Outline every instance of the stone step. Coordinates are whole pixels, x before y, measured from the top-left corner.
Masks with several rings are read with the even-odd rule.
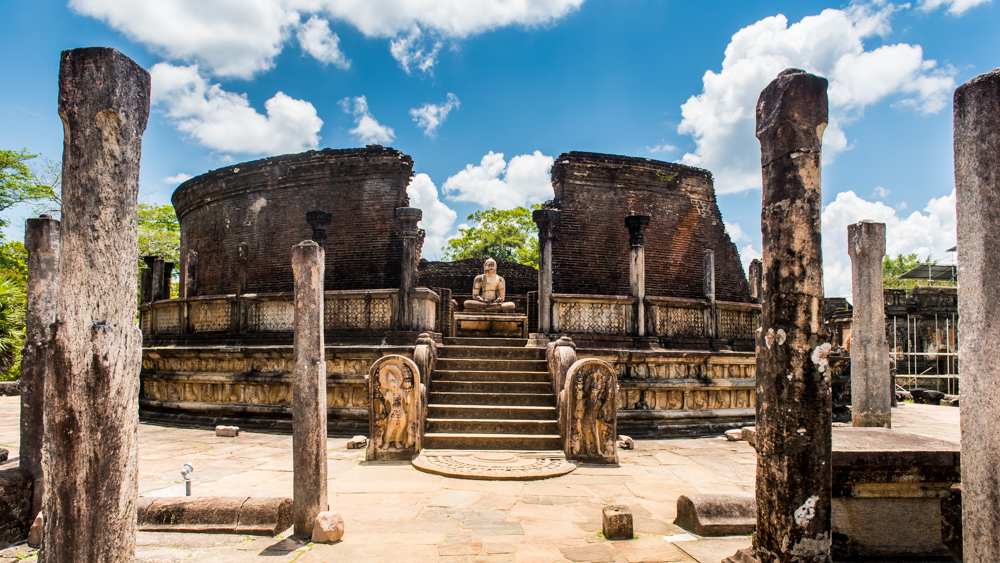
[[[502,346],[515,347],[524,347],[527,343],[527,339],[509,338],[468,337],[445,337],[442,341],[443,345],[448,346],[465,346],[488,347]]]
[[[481,381],[488,382],[507,381],[540,382],[551,382],[549,372],[501,371],[470,371],[448,370],[435,370],[432,375],[432,381]]]
[[[434,379],[430,387],[433,392],[445,392],[498,393],[504,394],[517,393],[532,393],[537,394],[552,393],[552,384],[546,381],[540,382],[511,380],[505,381],[443,381]]]
[[[425,433],[423,444],[424,448],[440,449],[458,449],[467,450],[471,449],[490,450],[558,450],[563,446],[559,435],[486,434],[441,433]]]
[[[548,368],[546,360],[500,360],[478,359],[438,358],[436,369],[452,371],[456,370],[461,371],[524,371],[547,372]]]
[[[555,396],[551,393],[499,393],[439,392],[432,390],[429,394],[428,404],[445,405],[498,405],[521,406],[555,406]]]
[[[447,358],[466,359],[486,359],[525,360],[545,360],[545,349],[503,346],[440,346],[437,351],[439,360]]]
[[[558,413],[555,406],[482,405],[448,404],[440,404],[430,403],[427,409],[427,418],[448,419],[481,419],[510,420],[514,419],[521,420],[558,420]]]
[[[447,419],[427,418],[426,423],[426,433],[479,434],[555,435],[559,434],[558,422],[554,420],[488,419],[471,419],[467,418]]]

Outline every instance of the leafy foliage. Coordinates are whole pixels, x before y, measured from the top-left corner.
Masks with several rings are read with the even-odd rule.
[[[20,375],[19,367],[21,350],[24,342],[24,333],[25,299],[23,287],[15,281],[0,273],[0,380],[13,379],[19,379]]]
[[[180,227],[174,209],[171,205],[148,204],[138,204],[138,251],[137,262],[139,269],[145,265],[141,259],[145,256],[158,256],[169,262],[179,264],[180,242]],[[171,295],[176,296],[177,289],[176,284],[172,284]],[[178,270],[174,269],[173,275],[179,275]]]
[[[36,158],[40,155],[29,153],[26,149],[16,150],[0,149],[0,213],[20,203],[36,203],[46,211],[51,207],[58,208],[60,201],[61,179],[61,165],[45,161],[37,172],[28,166],[28,161]],[[9,222],[8,218],[0,217],[0,226],[7,226]]]
[[[457,237],[448,240],[443,248],[445,260],[453,260],[491,257],[498,260],[509,260],[538,268],[538,230],[532,218],[532,211],[542,206],[534,204],[531,208],[519,207],[509,210],[502,210],[494,208],[476,212],[468,216],[467,220],[472,222],[472,226],[460,229]]]
[[[923,264],[934,264],[938,263],[929,255],[922,261],[915,252],[907,255],[900,254],[893,258],[887,255],[883,259],[883,288],[905,289],[909,295],[915,287],[932,285],[939,286],[954,286],[956,282],[950,281],[907,279],[900,279],[899,276],[912,269]]]

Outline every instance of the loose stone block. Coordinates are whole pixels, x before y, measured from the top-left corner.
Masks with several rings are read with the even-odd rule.
[[[51,369],[46,371],[43,460],[45,476],[43,558],[49,562],[133,561],[135,556],[137,477],[137,441],[139,378],[142,336],[136,324],[137,250],[137,202],[141,141],[149,113],[150,74],[122,53],[110,48],[84,48],[62,52],[59,77],[59,113],[66,131],[63,158],[58,301],[52,331]]]
[[[35,517],[28,533],[27,543],[30,547],[37,548],[41,547],[43,531],[44,522],[43,515],[40,511]]]
[[[997,469],[1000,465],[1000,434],[996,430],[996,423],[1000,418],[1000,373],[996,368],[997,351],[1000,347],[1000,333],[996,329],[996,317],[1000,304],[1000,204],[1000,69],[977,77],[958,88],[954,96],[954,141],[959,275],[961,279],[958,304],[962,336],[959,343],[959,364],[962,399],[962,460],[964,555],[966,562],[994,561],[1000,552],[1000,481],[997,477]]]
[[[339,513],[328,511],[324,511],[317,515],[312,532],[311,541],[317,543],[333,543],[342,539],[345,529],[344,521],[342,517]]]
[[[725,432],[725,436],[728,441],[742,441],[742,429],[730,429]]]
[[[633,517],[630,508],[626,505],[612,505],[603,507],[603,533],[606,539],[611,540],[622,540],[634,538],[633,525]]]
[[[856,427],[891,427],[891,405],[893,394],[889,362],[889,351],[886,339],[883,285],[883,258],[885,254],[885,224],[868,221],[863,221],[848,226],[848,249],[852,264],[853,318],[851,332],[851,374],[852,424]]]
[[[347,444],[347,449],[360,449],[365,448],[368,444],[367,437],[360,435],[355,435]]]
[[[219,425],[215,427],[215,432],[217,437],[237,437],[239,433],[239,426],[232,426]]]
[[[756,448],[756,441],[757,431],[756,427],[745,427],[741,429],[741,438],[746,441],[752,446]]]
[[[676,505],[676,517],[674,524],[688,531],[701,536],[747,535],[753,532],[756,526],[756,503],[754,495],[748,494],[699,494],[695,495],[683,495],[678,498]]]
[[[294,536],[301,538],[311,537],[316,515],[328,509],[327,481],[328,477],[327,442],[327,405],[326,364],[324,354],[324,297],[325,253],[322,246],[310,239],[293,247],[291,260],[294,277],[294,355],[293,378],[293,420]]]
[[[210,533],[222,533],[273,536],[287,529],[292,525],[293,499],[278,497],[241,497],[208,497],[200,498],[178,497],[140,497],[138,505],[138,529],[144,531]]]
[[[756,108],[757,136],[761,143],[762,193],[763,290],[761,324],[756,345],[757,472],[756,477],[757,528],[752,544],[760,561],[828,561],[830,557],[831,455],[831,430],[832,416],[830,372],[827,357],[831,348],[823,323],[823,290],[820,218],[821,206],[820,175],[822,134],[828,120],[827,80],[794,68],[784,71],[762,91]]]
[[[634,441],[631,437],[623,435],[618,435],[619,444],[619,448],[627,450],[633,450],[635,446]]]

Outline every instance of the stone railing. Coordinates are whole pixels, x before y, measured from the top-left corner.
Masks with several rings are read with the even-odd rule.
[[[625,336],[635,333],[635,306],[637,299],[625,296],[581,295],[575,294],[552,294],[552,329],[554,333],[568,333]]]
[[[169,336],[211,334],[247,334],[290,333],[294,331],[294,303],[292,293],[275,293],[216,296],[163,300],[140,307],[140,326],[145,336]],[[433,331],[435,323],[435,306],[439,299],[437,294],[425,288],[417,288],[410,295],[411,327],[402,327],[399,291],[394,289],[331,291],[325,293],[324,325],[326,330],[371,330],[375,331],[398,330]]]
[[[714,303],[706,299],[694,299],[648,296],[644,299],[645,315],[645,336],[672,339],[714,339],[754,341],[759,324],[760,306],[756,304],[718,301]],[[638,303],[636,298],[623,296],[552,294],[552,333],[560,333],[617,336],[638,336],[636,323]]]

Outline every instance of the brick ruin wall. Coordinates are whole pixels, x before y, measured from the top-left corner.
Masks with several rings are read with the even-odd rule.
[[[705,170],[647,159],[590,153],[572,152],[560,155],[551,169],[555,195],[553,206],[560,210],[560,221],[553,227],[553,292],[558,293],[612,295],[627,295],[629,291],[629,234],[624,222],[626,215],[651,215],[644,242],[646,295],[691,298],[703,298],[703,251],[712,249],[715,253],[716,299],[725,301],[751,302],[749,287],[736,247],[726,232],[716,200],[711,173]]]
[[[235,294],[240,266],[239,245],[247,244],[246,293],[292,291],[293,283],[290,256],[292,246],[311,237],[312,232],[304,217],[308,211],[318,210],[333,213],[326,244],[326,290],[394,288],[400,286],[402,239],[394,217],[395,208],[410,205],[406,191],[412,172],[412,158],[391,148],[372,146],[363,149],[325,150],[273,157],[228,166],[186,181],[175,191],[172,201],[181,225],[181,250],[180,281],[184,283],[189,249],[198,252],[195,295]]]
[[[474,279],[478,275],[483,273],[484,258],[473,258],[446,262],[432,262],[424,260],[420,261],[418,277],[418,285],[425,287],[442,287],[451,289],[453,294],[471,294]],[[502,260],[497,260],[497,273],[504,278],[507,295],[525,295],[530,291],[536,291],[538,287],[538,273],[536,268],[510,261]]]

